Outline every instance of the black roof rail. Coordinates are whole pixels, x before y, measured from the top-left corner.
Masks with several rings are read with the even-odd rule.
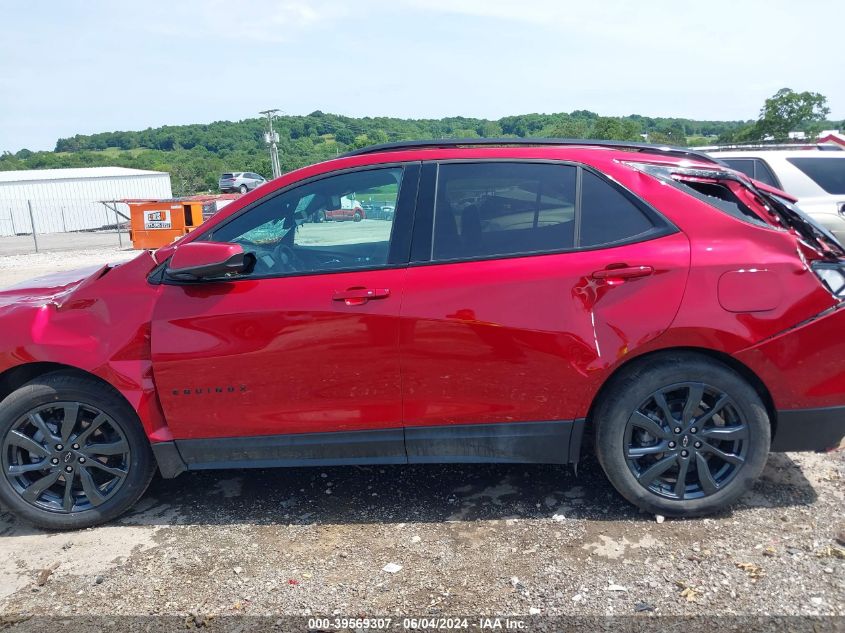
[[[512,138],[475,138],[420,140],[404,141],[373,145],[342,154],[341,157],[357,156],[375,153],[413,149],[432,149],[454,147],[515,146],[590,146],[658,154],[668,156],[693,159],[710,163],[721,164],[721,161],[700,152],[681,147],[632,142],[604,140],[567,139],[549,138],[516,137]]]

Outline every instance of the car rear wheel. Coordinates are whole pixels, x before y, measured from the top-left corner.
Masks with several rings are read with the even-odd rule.
[[[659,355],[637,364],[613,379],[603,394],[594,414],[598,458],[610,481],[625,498],[646,511],[669,516],[693,516],[711,513],[726,507],[749,489],[764,467],[768,453],[771,431],[768,415],[759,395],[739,374],[719,362],[694,354]]]
[[[145,492],[154,472],[154,461],[148,441],[134,411],[117,393],[93,379],[61,373],[51,373],[36,379],[15,391],[0,403],[0,441],[3,476],[0,480],[0,501],[15,513],[37,526],[49,529],[79,529],[105,522],[122,514]]]
[[[243,185],[240,185],[239,190],[241,194],[244,194],[248,192],[248,188],[245,184],[241,184]]]

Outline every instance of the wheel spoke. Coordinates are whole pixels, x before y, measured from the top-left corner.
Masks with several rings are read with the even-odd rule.
[[[24,473],[42,470],[50,467],[46,460],[41,461],[29,464],[15,464],[8,466],[7,473],[12,476],[16,476]]]
[[[41,494],[56,482],[61,474],[61,470],[56,470],[41,478],[34,482],[25,489],[22,494],[22,498],[31,503],[35,502],[41,495]]]
[[[83,490],[92,505],[97,506],[101,505],[105,500],[105,498],[97,487],[90,473],[87,469],[83,468],[79,472]]]
[[[639,428],[645,429],[648,433],[657,438],[664,439],[668,438],[669,432],[662,428],[660,424],[659,424],[651,418],[638,411],[631,416],[631,424]]]
[[[704,441],[698,451],[708,452],[716,456],[724,461],[734,465],[740,465],[744,463],[744,458],[738,455],[731,453],[727,453]]]
[[[96,416],[89,426],[76,438],[76,443],[84,446],[84,445],[89,436],[96,431],[101,425],[107,421],[106,415],[101,414]]]
[[[700,431],[701,437],[711,438],[718,441],[721,440],[730,441],[743,440],[748,438],[748,427],[744,424],[735,426],[706,428]]]
[[[39,412],[29,413],[28,418],[33,425],[41,432],[45,440],[51,439],[54,440],[60,439],[49,429]]]
[[[706,412],[694,420],[693,424],[696,426],[701,427],[708,422],[727,405],[730,399],[726,394],[722,394],[714,405]]]
[[[663,458],[638,475],[638,480],[642,485],[647,486],[656,478],[664,473],[676,463],[677,459],[676,455],[673,454]]]
[[[696,409],[701,403],[704,393],[704,385],[699,383],[692,383],[688,388],[688,393],[686,401],[684,405],[682,421],[685,424],[689,423]]]
[[[83,471],[88,468],[95,467],[103,471],[116,477],[125,477],[128,471],[114,467],[110,467],[97,460],[91,460],[85,464]]]
[[[674,490],[675,495],[680,499],[684,499],[686,487],[686,478],[690,460],[685,458],[679,459],[679,470]]]
[[[24,449],[30,453],[38,454],[43,457],[49,456],[49,450],[36,441],[19,431],[15,430],[9,433],[7,441],[9,443]]]
[[[129,450],[127,441],[121,439],[118,441],[106,443],[91,444],[85,447],[84,452],[89,457],[98,455],[105,456],[120,455],[125,453]]]
[[[707,459],[700,453],[696,453],[696,460],[698,479],[703,491],[707,495],[713,494],[718,490],[718,486],[713,478]]]
[[[676,421],[666,400],[665,395],[662,391],[654,393],[654,398],[655,402],[661,410],[664,416],[664,422],[668,425],[673,425]]]
[[[666,442],[662,442],[652,446],[638,447],[629,447],[626,451],[626,457],[629,459],[637,459],[649,455],[653,455],[661,453],[667,450]]]
[[[65,473],[65,488],[63,498],[63,508],[65,512],[69,512],[72,510],[74,503],[73,495],[72,494],[74,474],[72,472],[69,477]]]
[[[79,411],[79,403],[69,403],[63,407],[63,420],[61,426],[61,438],[64,443],[68,443],[73,430],[76,425]]]

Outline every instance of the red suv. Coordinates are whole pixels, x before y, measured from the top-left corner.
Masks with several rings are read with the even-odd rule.
[[[841,449],[845,424],[845,253],[835,238],[796,208],[788,195],[690,151],[631,144],[507,139],[500,141],[406,143],[375,147],[292,172],[239,199],[182,240],[119,266],[44,279],[0,292],[0,444],[2,451],[1,502],[22,517],[47,528],[79,528],[115,518],[141,497],[156,467],[168,478],[187,470],[279,466],[469,462],[576,463],[590,437],[608,478],[625,498],[647,511],[673,516],[713,512],[737,499],[762,471],[768,452]],[[361,223],[315,221],[345,196],[394,206],[395,214]]]

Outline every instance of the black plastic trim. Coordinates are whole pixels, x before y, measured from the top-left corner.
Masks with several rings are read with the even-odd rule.
[[[405,428],[406,446],[409,463],[532,463],[565,464],[569,462],[572,448],[570,444],[576,421],[553,421],[549,422],[530,422],[487,424],[470,424],[424,427],[409,427]]]
[[[437,187],[438,169],[438,163],[432,162],[425,162],[422,167],[413,227],[412,246],[409,261],[413,263],[430,261],[433,243],[433,231],[435,200],[435,195]]]
[[[405,452],[403,430],[400,428],[358,431],[292,434],[265,436],[176,440],[189,470],[221,468],[254,468],[284,466],[318,466],[364,464],[403,464],[408,461]]]
[[[174,476],[183,470],[372,464],[439,463],[539,463],[562,464],[578,462],[585,420],[576,420],[483,424],[447,425],[387,429],[263,436],[179,440],[155,445],[156,457],[161,453],[160,467],[164,476]]]
[[[822,452],[838,448],[845,437],[845,406],[792,410],[778,410],[777,415],[777,426],[770,448],[771,452],[792,452],[809,451]]]
[[[162,477],[169,479],[177,476],[188,469],[174,441],[167,441],[152,443],[151,447]]]

